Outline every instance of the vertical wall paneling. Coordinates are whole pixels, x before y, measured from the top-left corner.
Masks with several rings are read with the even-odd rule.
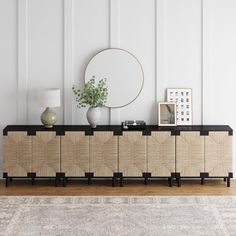
[[[204,112],[203,114],[204,106],[204,67],[205,69],[203,61],[204,55],[204,43],[203,45],[204,40],[204,36],[203,32],[204,26],[203,21],[204,23],[204,0],[201,0],[201,125],[205,124],[204,123]]]
[[[18,45],[17,38],[17,20],[18,4],[17,0],[6,0],[4,1],[0,1],[0,27],[1,31],[0,44],[0,82],[0,106],[1,110],[0,121],[0,129],[2,130],[6,125],[15,124],[17,123],[17,118],[18,114],[17,103],[18,98],[17,89],[18,74],[17,69],[17,49]],[[3,158],[3,137],[1,134],[0,139],[0,178],[2,178]]]
[[[73,8],[74,10],[73,22],[74,26],[73,33],[73,39],[74,43],[73,48],[73,80],[74,84],[82,88],[84,84],[84,73],[87,65],[90,60],[94,55],[102,50],[106,49],[110,47],[109,32],[109,17],[109,0],[98,0],[100,1],[92,0],[74,0]],[[89,125],[88,124],[86,117],[87,108],[78,109],[73,101],[73,124]],[[109,108],[101,108],[101,118],[99,124],[104,125],[109,124]],[[74,96],[72,96],[73,100],[74,102]]]
[[[109,11],[110,15],[109,20],[109,34],[110,32],[109,38],[110,48],[119,48],[120,46],[120,0],[109,0]],[[116,125],[120,124],[120,109],[118,108],[109,108],[109,121],[110,125]]]
[[[157,18],[157,14],[158,10],[157,6],[158,6],[157,4],[157,0],[155,0],[155,30],[154,28],[155,32],[155,101],[159,101],[157,99],[157,74],[158,73],[157,70],[157,57],[158,53],[157,46],[157,39],[158,35],[157,30],[157,22],[158,24]]]
[[[73,124],[72,116],[73,104],[73,100],[72,91],[71,89],[73,85],[73,26],[73,0],[64,0],[64,124],[69,125]]]
[[[18,0],[18,73],[17,92],[18,96],[17,101],[17,123],[20,124],[27,124],[27,114],[28,92],[28,0]]]
[[[211,119],[210,116],[210,106],[207,105],[212,103],[211,102],[211,97],[207,95],[210,88],[210,86],[208,82],[210,77],[209,71],[210,72],[209,68],[210,66],[209,61],[207,55],[208,55],[208,51],[210,48],[209,41],[210,43],[210,36],[207,32],[211,30],[210,27],[210,21],[211,15],[209,10],[210,8],[210,1],[208,0],[202,0],[202,104],[201,102],[202,108],[202,123],[205,124],[209,124]]]
[[[144,84],[141,92],[137,99],[127,106],[121,108],[120,117],[121,120],[130,120],[128,119],[145,120],[149,124],[157,124],[156,90],[155,84],[156,82],[155,70],[156,64],[155,59],[156,55],[155,48],[156,42],[155,23],[156,19],[155,12],[155,0],[143,1],[145,0],[120,0],[120,47],[130,52],[136,56],[142,66],[144,73]],[[120,89],[122,92],[122,87]]]
[[[110,33],[109,37],[110,41],[110,47],[113,48],[119,48],[120,46],[120,0],[109,0],[110,19],[109,25],[110,29]]]
[[[28,65],[29,78],[28,83],[28,124],[41,124],[40,119],[41,114],[45,108],[40,105],[39,100],[38,93],[42,90],[50,88],[59,88],[61,91],[61,106],[57,108],[53,108],[57,114],[57,125],[63,124],[63,120],[64,112],[63,113],[64,97],[63,91],[64,85],[64,26],[64,0],[28,0],[29,16],[28,27],[29,25],[28,38],[29,38],[28,51],[29,58]]]
[[[162,48],[164,55],[159,57],[163,60],[159,66],[158,70],[161,70],[158,80],[161,91],[160,98],[163,98],[165,93],[166,88],[193,88],[193,123],[197,125],[201,123],[201,0],[164,0],[158,4],[162,4],[162,13],[164,22],[161,29],[163,33],[162,37],[160,33],[158,48]],[[164,87],[160,84],[164,80]],[[164,45],[161,45],[162,41]]]
[[[203,108],[204,118],[204,124],[229,124],[234,130],[236,127],[236,117],[234,97],[236,84],[236,56],[236,29],[235,25],[236,19],[236,0],[203,0],[203,35],[204,33],[203,42],[204,47],[203,53],[204,75],[203,94],[204,104]],[[234,166],[234,170],[236,170],[236,161],[233,161]],[[235,146],[236,141],[234,136],[233,142]],[[236,153],[236,149],[234,149],[234,157]]]
[[[166,18],[165,20],[166,15],[167,1],[165,0],[156,0],[156,56],[155,54],[156,60],[155,72],[156,78],[156,102],[165,101],[166,98],[165,93],[166,89],[164,72],[166,71],[166,52],[165,54],[166,46],[166,39],[165,41],[166,34],[165,29],[166,31]]]

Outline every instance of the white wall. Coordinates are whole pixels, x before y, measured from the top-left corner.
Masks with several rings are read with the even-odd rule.
[[[135,102],[125,108],[109,110],[104,107],[101,124],[117,124],[126,119],[142,119],[151,124],[157,124],[157,109],[156,102],[165,100],[165,89],[169,87],[191,87],[193,91],[193,106],[194,124],[228,124],[236,129],[236,109],[234,109],[234,91],[236,83],[236,0],[230,0],[0,0],[0,125],[1,129],[8,124],[41,124],[39,119],[42,109],[37,103],[36,91],[41,88],[52,87],[59,87],[63,92],[63,106],[57,109],[59,119],[58,124],[86,124],[85,109],[80,110],[76,108],[71,91],[72,84],[82,85],[85,66],[89,60],[94,54],[102,49],[110,47],[118,47],[128,50],[138,57],[143,67],[145,75],[145,83],[142,93]]]

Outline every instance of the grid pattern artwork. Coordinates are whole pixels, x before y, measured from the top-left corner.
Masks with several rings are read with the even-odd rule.
[[[177,125],[191,125],[193,124],[192,119],[192,89],[188,88],[184,88],[180,89],[167,89],[167,101],[170,102],[176,102],[176,111]]]

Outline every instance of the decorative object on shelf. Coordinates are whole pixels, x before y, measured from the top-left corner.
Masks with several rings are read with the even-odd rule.
[[[87,66],[85,73],[85,82],[88,82],[94,74],[96,77],[97,83],[99,78],[107,78],[108,96],[106,104],[106,107],[114,108],[123,107],[133,102],[140,94],[142,90],[144,82],[144,75],[142,67],[140,63],[136,57],[127,51],[122,49],[114,48],[103,50],[95,55],[90,61]]]
[[[176,103],[174,102],[159,102],[158,105],[158,125],[161,126],[176,126]]]
[[[54,88],[56,89],[49,89],[43,90],[40,94],[39,100],[42,107],[46,107],[45,111],[42,113],[41,117],[41,121],[43,125],[47,128],[52,128],[55,123],[56,123],[57,119],[56,113],[50,108],[59,107],[60,107],[60,89]]]
[[[167,101],[170,102],[176,102],[176,109],[177,125],[192,125],[192,89],[190,88],[173,88],[175,89],[170,88],[172,89],[167,89]]]
[[[88,121],[91,127],[92,128],[96,128],[97,124],[98,125],[101,115],[100,107],[89,107],[89,108],[86,115]]]
[[[88,122],[91,126],[91,128],[96,128],[99,122],[101,114],[100,109],[100,107],[104,106],[107,100],[108,94],[108,89],[106,83],[106,79],[102,79],[97,82],[96,84],[95,77],[94,75],[92,79],[91,79],[86,83],[85,84],[83,92],[82,90],[73,86],[72,89],[76,98],[76,100],[78,103],[77,107],[80,108],[85,107],[88,105],[90,106],[87,112],[87,118]]]
[[[146,123],[144,121],[140,120],[127,120],[124,122],[122,122],[122,129],[125,130],[145,130],[146,128]]]

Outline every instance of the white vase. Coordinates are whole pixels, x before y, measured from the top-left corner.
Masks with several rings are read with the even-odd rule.
[[[86,114],[89,125],[90,123],[91,128],[96,128],[97,124],[98,125],[100,118],[101,114],[100,107],[90,107],[87,112],[87,116]]]

